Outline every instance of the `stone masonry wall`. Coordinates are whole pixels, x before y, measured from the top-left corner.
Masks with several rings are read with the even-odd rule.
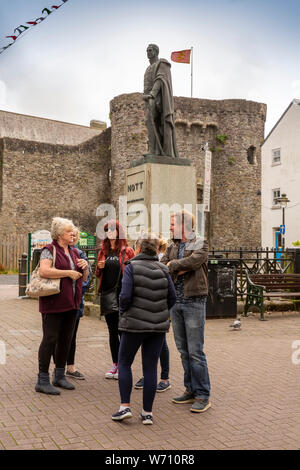
[[[239,103],[235,100],[228,100],[223,113],[220,113],[219,126],[220,135],[227,135],[228,137],[224,145],[217,142],[218,151],[214,151],[213,162],[213,186],[212,225],[211,241],[216,246],[224,245],[254,247],[261,246],[261,147],[264,137],[264,128],[266,113],[266,106],[258,103],[244,101]]]
[[[147,150],[147,131],[145,126],[144,104],[141,93],[119,95],[111,101],[111,128],[77,146],[57,145],[7,138],[0,139],[0,233],[23,233],[49,227],[52,217],[58,215],[71,218],[85,230],[94,233],[98,219],[95,214],[100,203],[113,203],[117,210],[119,197],[125,194],[125,171],[132,161],[139,159]],[[180,157],[189,158],[196,169],[198,186],[202,188],[204,172],[204,146],[207,141],[212,152],[211,210],[208,219],[210,245],[218,248],[224,246],[258,246],[261,242],[260,218],[261,158],[260,146],[263,140],[266,109],[264,104],[243,100],[209,100],[175,97],[174,104],[177,144]],[[111,168],[111,185],[108,175]]]
[[[260,146],[264,136],[264,126],[266,114],[266,105],[244,100],[209,100],[174,97],[174,106],[176,133],[179,156],[190,159],[197,171],[197,182],[200,187],[203,183],[204,169],[204,152],[203,147],[207,141],[213,153],[212,164],[211,209],[209,220],[209,237],[211,246],[219,247],[224,245],[249,246],[260,245],[260,196],[257,194],[261,186],[260,163]],[[147,133],[144,121],[144,104],[140,93],[119,95],[111,101],[112,148],[112,203],[117,205],[119,196],[124,194],[124,175],[131,162],[140,158],[147,150]],[[252,157],[253,163],[249,163]]]
[[[16,113],[0,110],[0,138],[7,137],[31,141],[51,143],[53,144],[78,145],[91,138],[98,135],[102,132],[103,128],[90,127],[76,124],[69,123],[33,116]]]
[[[111,136],[111,154],[112,176],[111,192],[112,196],[112,203],[118,210],[118,201],[120,195],[124,195],[125,185],[125,170],[129,168],[131,162],[137,159],[147,152],[147,131],[144,122],[144,104],[141,93],[134,93],[121,95],[112,100],[110,104],[110,109],[111,127],[112,131]]]
[[[49,229],[52,217],[57,216],[70,218],[83,229],[94,234],[97,222],[96,209],[101,202],[110,202],[111,195],[108,179],[108,173],[110,166],[110,128],[96,137],[78,146],[62,146],[6,138],[2,139],[2,174],[2,185],[0,180],[0,195],[2,189],[2,201],[0,198],[0,233],[23,233],[32,232],[39,229]]]

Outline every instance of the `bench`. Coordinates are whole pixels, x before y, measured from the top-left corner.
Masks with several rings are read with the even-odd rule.
[[[300,274],[287,274],[283,273],[269,274],[251,274],[246,270],[247,287],[246,302],[244,309],[244,316],[248,316],[249,307],[257,307],[260,311],[260,320],[265,320],[264,315],[264,298],[268,298],[275,297],[279,298],[300,297]]]

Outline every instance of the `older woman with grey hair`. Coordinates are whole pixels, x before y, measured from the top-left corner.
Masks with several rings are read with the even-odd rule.
[[[61,278],[60,293],[39,298],[39,310],[42,314],[43,338],[39,350],[39,369],[38,380],[35,391],[53,395],[57,395],[61,393],[55,386],[70,390],[76,388],[65,378],[65,367],[80,304],[82,291],[82,282],[88,278],[88,264],[85,260],[81,259],[77,250],[71,246],[74,235],[74,225],[72,220],[56,217],[52,220],[51,235],[53,241],[42,250],[40,262],[40,275],[45,278],[54,279]],[[55,351],[56,366],[54,370],[53,386],[49,383],[49,366],[54,347]],[[53,262],[54,247],[56,252],[55,266]]]

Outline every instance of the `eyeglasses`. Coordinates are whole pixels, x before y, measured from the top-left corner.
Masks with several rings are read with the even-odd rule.
[[[104,230],[104,232],[113,231],[117,230],[116,229],[116,227],[114,228],[110,227],[106,227]]]

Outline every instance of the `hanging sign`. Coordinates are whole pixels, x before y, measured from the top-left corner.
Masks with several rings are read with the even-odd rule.
[[[204,211],[209,213],[210,209],[210,198],[211,176],[211,166],[212,154],[210,150],[208,148],[208,144],[206,144],[205,147],[205,165],[204,176],[203,195],[203,199]]]

